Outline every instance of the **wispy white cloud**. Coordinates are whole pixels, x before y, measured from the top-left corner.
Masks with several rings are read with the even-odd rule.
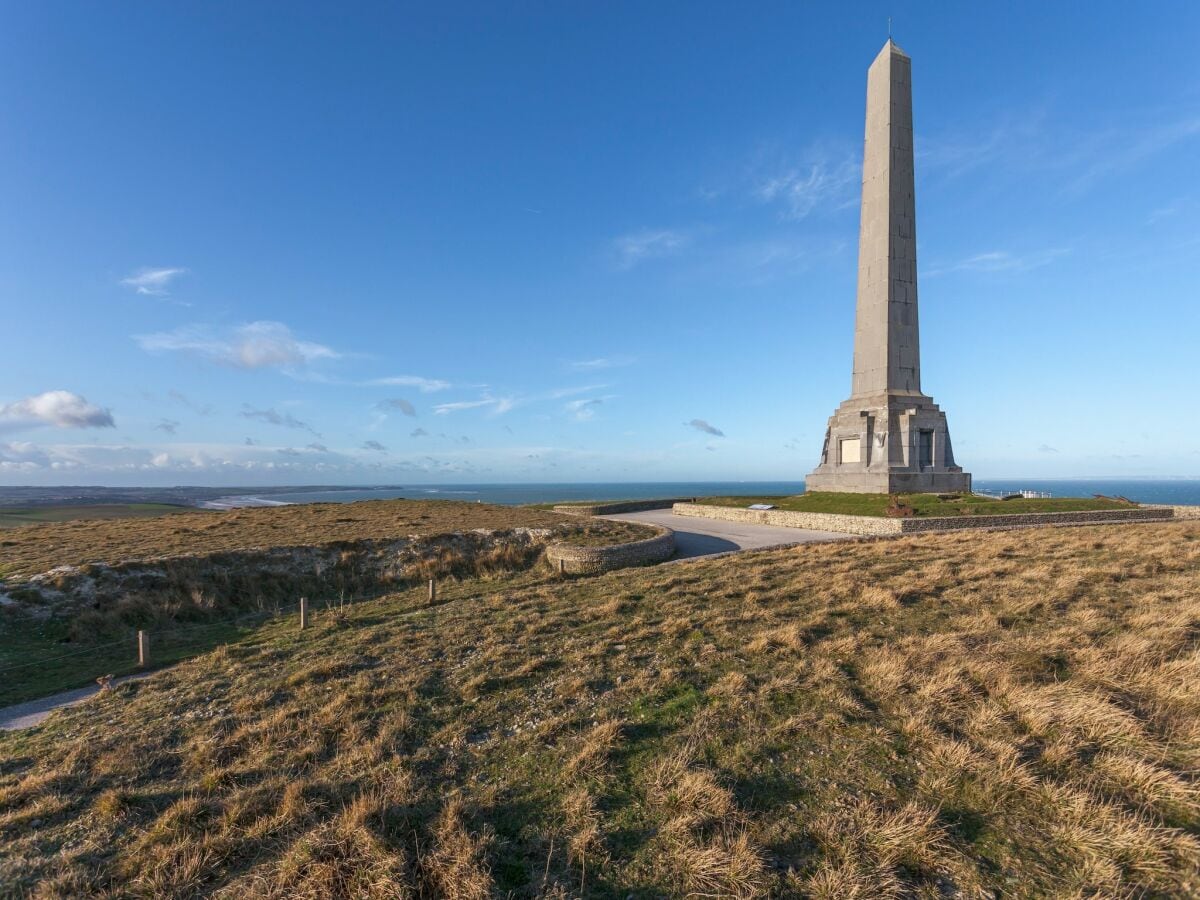
[[[435,414],[442,415],[465,410],[487,408],[489,416],[496,416],[504,414],[512,410],[518,403],[517,398],[511,396],[497,397],[486,394],[477,400],[448,402],[434,406]]]
[[[549,391],[546,396],[552,400],[556,400],[604,389],[609,385],[605,384],[594,384],[589,385],[559,388]]]
[[[756,195],[762,202],[782,204],[785,217],[794,220],[804,219],[820,208],[840,209],[854,205],[857,200],[857,189],[861,183],[861,163],[854,157],[833,161],[819,161],[801,165],[781,172],[761,182],[756,189]]]
[[[565,404],[565,410],[577,421],[586,421],[592,419],[595,415],[597,407],[614,398],[611,394],[602,397],[582,398],[569,401]]]
[[[1180,210],[1180,202],[1174,202],[1164,206],[1156,208],[1147,216],[1146,224],[1151,225],[1155,224],[1161,220],[1175,216]]]
[[[647,260],[667,256],[678,252],[688,245],[690,238],[682,232],[668,229],[646,229],[617,237],[613,243],[619,267],[623,269],[629,269]]]
[[[1052,248],[1021,254],[1016,254],[1006,251],[990,251],[973,255],[959,261],[934,266],[919,273],[924,277],[935,277],[956,272],[996,273],[1002,272],[1019,273],[1042,267],[1051,263],[1070,252],[1070,248]]]
[[[985,172],[1004,178],[1036,172],[1055,173],[1059,192],[1065,195],[1082,195],[1107,178],[1138,167],[1154,157],[1182,143],[1200,138],[1200,115],[1190,112],[1181,116],[1177,110],[1150,109],[1122,111],[1120,122],[1081,128],[1064,123],[1069,119],[1044,102],[1013,113],[991,113],[981,127],[964,126],[937,135],[916,137],[917,172],[948,178]]]
[[[822,140],[813,142],[798,150],[772,145],[758,149],[746,169],[739,191],[759,203],[776,207],[783,219],[802,220],[816,213],[833,211],[854,206],[858,203],[861,181],[861,151],[859,146],[839,141]]]
[[[583,360],[568,362],[570,368],[581,371],[592,371],[620,367],[628,366],[634,363],[634,358],[627,356],[606,356]]]
[[[1106,177],[1132,168],[1178,144],[1200,136],[1200,116],[1192,115],[1146,128],[1129,128],[1125,126],[1110,129],[1090,136],[1087,158],[1076,175],[1066,186],[1069,191],[1082,193]]]
[[[51,426],[61,428],[95,428],[116,427],[110,411],[91,404],[81,396],[65,390],[53,390],[24,398],[11,403],[0,405],[0,432],[11,432],[39,426]]]
[[[161,268],[141,268],[133,274],[121,280],[122,285],[134,289],[138,294],[153,296],[167,296],[172,282],[179,276],[187,272],[187,268],[177,267],[165,267]]]
[[[135,336],[137,343],[148,352],[182,352],[196,355],[216,363],[242,369],[274,368],[291,374],[317,361],[339,358],[341,354],[322,344],[298,339],[285,324],[273,321],[256,321],[237,327],[222,335],[215,335],[211,329],[201,326],[184,327],[176,330]]]
[[[450,402],[439,404],[434,407],[435,414],[444,415],[454,412],[484,407],[492,406],[496,401],[492,398],[471,401],[462,401]]]
[[[419,376],[404,375],[379,378],[365,382],[369,386],[389,386],[412,387],[423,393],[431,393],[446,390],[452,386],[450,382],[438,379],[432,379]]]

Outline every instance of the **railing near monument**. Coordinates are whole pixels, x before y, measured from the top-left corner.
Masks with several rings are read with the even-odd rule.
[[[1049,499],[1053,497],[1053,493],[1046,491],[1027,490],[1001,491],[973,489],[972,492],[980,496],[998,499],[1003,499],[1006,497],[1019,496],[1025,499]]]

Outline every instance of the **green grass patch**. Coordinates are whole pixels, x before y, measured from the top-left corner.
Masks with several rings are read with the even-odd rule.
[[[125,504],[93,504],[66,506],[0,507],[0,528],[14,528],[33,524],[82,520],[138,518],[143,518],[197,511],[193,508],[159,503],[129,503]]]
[[[897,495],[904,505],[911,507],[915,516],[924,517],[1042,513],[1127,509],[1137,505],[1111,499],[1087,498],[1059,498],[999,500],[974,494],[948,495],[915,493]],[[749,497],[731,496],[702,498],[696,502],[703,504],[745,508],[752,504],[771,504],[779,510],[884,517],[891,499],[889,495],[829,492],[815,492],[792,496],[771,496]]]

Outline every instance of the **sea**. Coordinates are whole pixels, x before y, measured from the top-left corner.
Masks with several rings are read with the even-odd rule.
[[[204,507],[220,509],[327,502],[349,502],[378,499],[440,499],[508,505],[578,501],[701,497],[708,496],[767,496],[796,495],[804,492],[804,481],[701,481],[697,482],[633,482],[421,485],[407,486],[350,487],[304,492],[273,492],[268,495],[233,494],[203,503]],[[1026,490],[1045,492],[1055,497],[1121,496],[1138,502],[1189,505],[1200,505],[1200,479],[1063,479],[1008,478],[1004,479],[975,479],[974,487],[984,493],[1008,493]]]

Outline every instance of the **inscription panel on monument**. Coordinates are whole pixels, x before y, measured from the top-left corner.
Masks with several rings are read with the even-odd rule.
[[[853,438],[845,438],[839,441],[839,463],[843,464],[850,463],[857,463],[861,461],[861,449],[860,438],[857,437]]]

